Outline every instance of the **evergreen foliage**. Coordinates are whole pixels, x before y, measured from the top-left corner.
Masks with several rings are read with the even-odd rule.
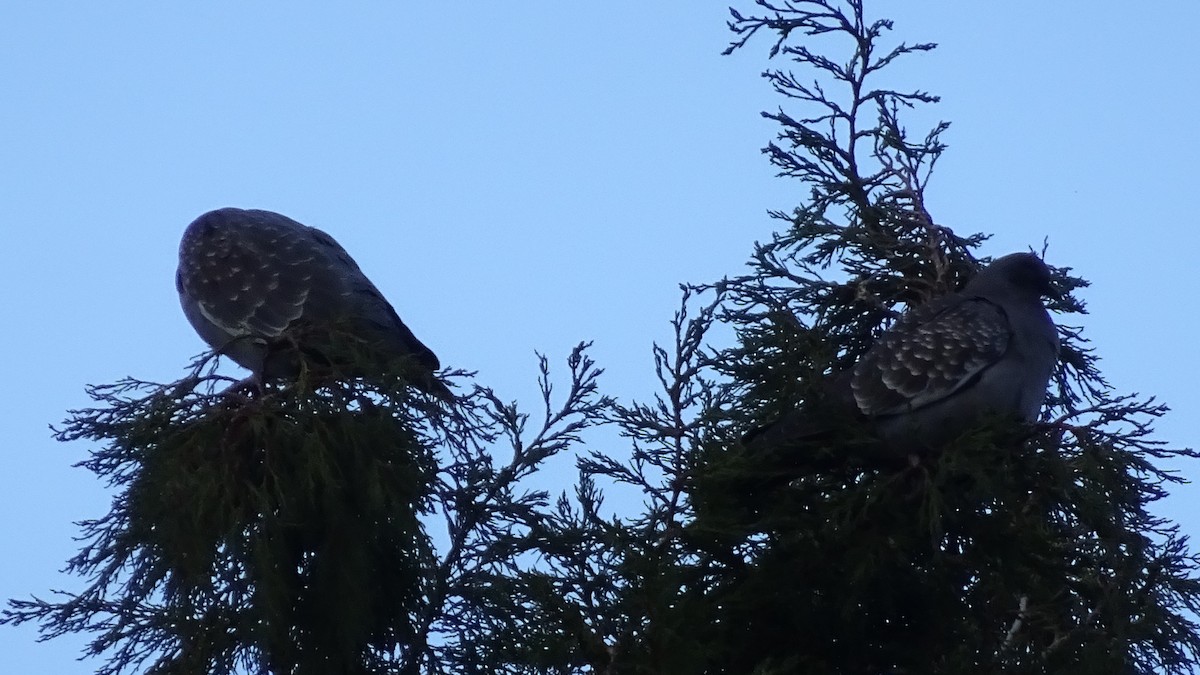
[[[670,344],[653,348],[661,390],[651,402],[619,404],[600,394],[597,369],[582,344],[569,356],[566,395],[556,397],[547,359],[541,359],[541,421],[479,385],[450,406],[409,392],[402,372],[378,382],[315,377],[250,393],[215,393],[222,381],[202,359],[191,376],[169,386],[129,380],[91,389],[97,408],[74,412],[58,437],[98,444],[84,466],[110,482],[117,494],[107,517],[83,523],[83,548],[67,568],[88,581],[85,591],[11,602],[0,623],[40,622],[46,639],[74,631],[96,634],[88,653],[108,657],[101,673],[576,673],[733,674],[848,673],[1185,673],[1200,664],[1199,560],[1176,525],[1152,514],[1153,503],[1182,478],[1161,468],[1168,460],[1197,455],[1153,439],[1152,423],[1167,410],[1152,398],[1116,393],[1104,382],[1095,352],[1069,318],[1085,309],[1071,293],[1087,283],[1056,267],[1062,359],[1044,420],[1031,428],[996,419],[931,455],[886,463],[857,455],[858,429],[772,451],[750,452],[741,435],[797,406],[818,406],[821,380],[852,365],[901,310],[958,288],[975,268],[985,235],[957,233],[933,219],[924,199],[948,124],[913,137],[900,121],[905,112],[937,98],[880,84],[891,63],[934,49],[932,44],[889,44],[891,21],[867,19],[861,0],[757,0],[755,14],[732,10],[730,53],[767,39],[770,57],[789,63],[763,75],[788,106],[764,115],[780,126],[764,153],[776,168],[808,191],[802,207],[772,213],[785,227],[755,250],[745,275],[684,289]],[[576,450],[579,484],[556,499],[525,485],[550,458]],[[611,449],[582,433],[598,423],[617,430],[630,449]],[[604,491],[637,494],[640,510],[607,506]]]
[[[770,55],[791,63],[763,74],[789,107],[764,114],[781,128],[765,153],[783,176],[798,179],[810,190],[806,203],[790,212],[772,212],[787,228],[755,249],[747,275],[686,289],[672,349],[655,348],[662,392],[652,404],[614,407],[610,418],[634,444],[630,460],[595,452],[580,462],[581,483],[573,504],[562,502],[552,541],[584,541],[559,556],[553,596],[542,598],[538,617],[564,617],[557,634],[574,641],[573,661],[561,660],[562,672],[647,673],[1185,673],[1198,662],[1196,557],[1175,525],[1151,514],[1151,506],[1179,476],[1159,468],[1166,459],[1196,456],[1151,438],[1151,423],[1167,409],[1152,399],[1114,393],[1103,379],[1091,348],[1075,326],[1061,326],[1062,362],[1043,423],[1023,429],[997,419],[932,455],[892,464],[865,460],[854,452],[863,432],[850,428],[831,439],[754,455],[739,444],[741,434],[797,406],[819,406],[819,382],[851,365],[901,310],[960,287],[977,265],[972,254],[987,238],[981,234],[962,235],[936,223],[924,202],[947,123],[914,138],[900,122],[905,110],[938,100],[927,92],[898,90],[877,83],[890,63],[934,48],[929,44],[884,46],[892,23],[867,20],[861,1],[759,2],[757,17],[732,11],[733,51],[771,33]],[[604,519],[596,486],[606,481],[639,489],[647,507],[640,516]],[[1087,284],[1060,267],[1055,274],[1062,297],[1051,305],[1060,319],[1085,310],[1071,292]],[[733,326],[737,347],[708,346],[711,327]],[[503,672],[541,672],[539,663]]]
[[[83,548],[66,570],[89,581],[83,592],[56,591],[54,599],[10,600],[3,623],[40,622],[44,640],[72,632],[94,633],[87,654],[108,658],[98,672],[332,674],[476,672],[478,633],[510,619],[493,605],[508,602],[491,582],[511,557],[507,541],[549,501],[546,494],[519,486],[542,462],[570,445],[607,402],[595,392],[599,372],[581,344],[569,358],[570,390],[560,409],[551,406],[549,362],[541,360],[546,419],[531,439],[524,433],[528,416],[480,386],[448,407],[427,397],[415,398],[406,383],[404,363],[372,383],[341,377],[312,363],[298,382],[249,389],[215,373],[212,357],[198,359],[190,376],[168,386],[130,379],[88,390],[98,407],[73,412],[57,438],[98,443],[84,466],[117,490],[109,514],[81,524]],[[503,464],[491,458],[500,437],[512,448],[511,460]]]

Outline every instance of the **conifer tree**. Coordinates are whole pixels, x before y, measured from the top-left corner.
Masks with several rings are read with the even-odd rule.
[[[1183,479],[1160,468],[1167,459],[1196,455],[1152,438],[1152,422],[1167,410],[1154,399],[1114,393],[1099,371],[1097,355],[1068,317],[1085,309],[1071,293],[1087,284],[1062,267],[1054,275],[1062,297],[1053,304],[1064,343],[1043,422],[1030,427],[1003,420],[987,423],[933,454],[888,464],[857,460],[849,443],[855,431],[773,452],[747,451],[740,436],[788,411],[817,402],[824,376],[849,368],[900,311],[959,288],[974,268],[985,234],[961,234],[937,222],[925,202],[947,123],[914,137],[901,122],[906,110],[938,101],[931,93],[886,88],[878,75],[894,62],[935,48],[890,40],[891,21],[869,19],[860,0],[757,1],[756,15],[732,10],[730,53],[766,39],[771,57],[788,63],[763,74],[786,105],[764,116],[779,124],[779,135],[764,151],[780,175],[807,189],[807,200],[791,212],[771,212],[784,226],[769,242],[755,247],[748,274],[686,289],[670,346],[654,348],[662,390],[651,403],[613,407],[609,417],[633,443],[631,459],[595,449],[580,462],[580,486],[543,525],[541,560],[524,568],[517,584],[524,602],[537,608],[521,635],[530,636],[529,655],[495,672],[698,673],[1186,673],[1199,661],[1197,558],[1175,525],[1153,514],[1152,504]],[[619,518],[602,505],[605,484],[638,489],[647,509]],[[708,337],[716,324],[735,328],[738,344],[724,347]]]
[[[199,358],[188,377],[167,385],[130,379],[89,389],[95,408],[74,411],[58,434],[60,441],[88,440],[96,444],[83,465],[116,490],[111,510],[105,517],[80,523],[83,547],[66,568],[87,581],[83,591],[55,591],[53,598],[11,599],[0,623],[40,622],[44,640],[72,632],[93,635],[86,654],[106,659],[98,673],[406,674],[477,672],[476,633],[508,618],[491,614],[498,590],[489,581],[511,556],[505,545],[547,501],[546,494],[522,488],[521,482],[548,458],[568,447],[608,402],[597,394],[598,370],[580,345],[570,357],[567,395],[552,405],[548,361],[540,360],[546,419],[532,434],[525,429],[529,416],[480,386],[450,406],[412,392],[402,362],[387,376],[369,384],[311,364],[297,382],[270,383],[258,389],[227,388],[236,381],[217,373],[212,355]],[[493,459],[507,447],[508,459]]]
[[[764,115],[780,127],[764,154],[806,196],[800,207],[772,213],[782,230],[753,252],[747,272],[715,283],[685,286],[669,343],[653,348],[661,390],[650,402],[618,404],[600,394],[597,368],[582,345],[570,355],[565,386],[553,387],[548,361],[541,360],[541,423],[480,385],[449,408],[411,393],[402,376],[371,384],[344,378],[308,378],[248,395],[218,393],[225,381],[202,358],[188,377],[167,386],[132,380],[91,388],[96,408],[72,412],[59,437],[96,443],[85,467],[111,483],[116,497],[107,516],[81,524],[83,548],[67,567],[86,581],[85,590],[11,601],[0,623],[39,622],[47,639],[73,631],[94,634],[88,653],[106,659],[100,673],[653,673],[662,675],[772,673],[1186,673],[1200,662],[1198,559],[1175,525],[1153,514],[1153,503],[1182,478],[1160,468],[1170,458],[1196,456],[1154,439],[1151,425],[1167,408],[1153,400],[1115,393],[1103,379],[1096,354],[1069,318],[1085,309],[1071,293],[1087,283],[1057,267],[1055,311],[1064,345],[1045,418],[1032,428],[997,419],[927,456],[887,463],[858,459],[844,443],[853,432],[773,451],[749,450],[742,434],[819,398],[822,378],[850,367],[900,311],[957,288],[973,273],[986,235],[958,233],[939,223],[924,204],[947,124],[913,137],[901,121],[907,109],[937,102],[930,93],[889,89],[877,82],[891,64],[934,47],[893,41],[891,21],[869,19],[861,0],[757,0],[755,13],[732,10],[730,53],[764,42],[778,67],[763,74],[785,106]],[[578,450],[579,484],[554,500],[524,484],[550,457]],[[631,448],[582,433],[600,422],[618,430]],[[632,492],[634,507],[609,504],[604,495]]]

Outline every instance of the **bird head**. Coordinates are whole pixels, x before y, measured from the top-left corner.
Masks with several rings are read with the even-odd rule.
[[[1037,255],[1027,252],[1020,252],[1007,255],[996,259],[969,282],[965,290],[973,292],[977,292],[1000,286],[1005,286],[1035,297],[1047,296],[1054,298],[1058,297],[1059,293],[1054,284],[1051,270]]]

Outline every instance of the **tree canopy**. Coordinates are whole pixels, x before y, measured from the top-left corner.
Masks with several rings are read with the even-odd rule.
[[[793,409],[819,404],[818,382],[853,365],[900,312],[961,287],[976,269],[987,234],[952,232],[925,207],[948,123],[914,134],[902,122],[908,110],[938,101],[930,92],[892,90],[878,82],[892,64],[935,48],[894,40],[890,20],[870,18],[861,0],[757,1],[751,9],[731,9],[729,53],[764,45],[772,66],[763,75],[783,104],[764,115],[779,127],[763,154],[807,195],[793,210],[769,212],[781,227],[769,241],[755,244],[746,270],[721,280],[684,285],[669,343],[653,347],[660,390],[648,401],[622,402],[605,395],[586,342],[568,355],[562,376],[542,356],[536,417],[458,370],[448,376],[470,386],[451,406],[408,388],[402,367],[377,383],[342,377],[309,377],[248,392],[227,391],[210,355],[201,357],[178,383],[131,380],[89,388],[95,407],[71,412],[57,437],[93,444],[84,467],[108,482],[116,494],[109,514],[81,523],[81,549],[66,568],[86,581],[85,590],[9,601],[0,623],[38,622],[46,639],[77,631],[93,636],[87,653],[105,660],[100,673],[758,673],[1187,673],[1200,662],[1198,558],[1178,528],[1151,509],[1181,477],[1164,469],[1167,459],[1197,455],[1155,438],[1152,423],[1168,410],[1158,401],[1112,390],[1083,331],[1070,323],[1086,307],[1072,292],[1087,286],[1053,250],[1045,251],[1060,297],[1051,303],[1063,344],[1044,417],[1038,424],[986,423],[936,453],[899,462],[876,462],[853,453],[853,431],[766,452],[746,447],[743,434]],[[530,478],[554,456],[574,457],[579,475],[574,488],[556,496],[528,486]],[[615,506],[604,498],[616,488],[639,499]]]

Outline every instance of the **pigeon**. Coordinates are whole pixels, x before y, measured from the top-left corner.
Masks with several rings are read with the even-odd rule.
[[[265,379],[296,379],[308,363],[331,368],[342,375],[367,378],[382,375],[397,358],[405,361],[404,372],[413,386],[451,401],[451,391],[433,374],[440,366],[437,356],[417,338],[347,252],[328,234],[271,211],[222,208],[202,214],[185,229],[180,245],[176,284],[184,314],[205,343],[253,373],[248,381],[261,385]]]
[[[1050,269],[1033,253],[1014,253],[995,260],[976,275],[961,291],[937,298],[904,314],[868,350],[851,369],[832,378],[820,403],[795,410],[768,426],[750,432],[742,439],[747,448],[780,448],[831,434],[836,420],[854,423],[882,442],[888,456],[920,455],[942,447],[990,418],[1006,417],[1033,424],[1039,418],[1049,382],[1058,364],[1059,334],[1040,298],[1055,295]]]

